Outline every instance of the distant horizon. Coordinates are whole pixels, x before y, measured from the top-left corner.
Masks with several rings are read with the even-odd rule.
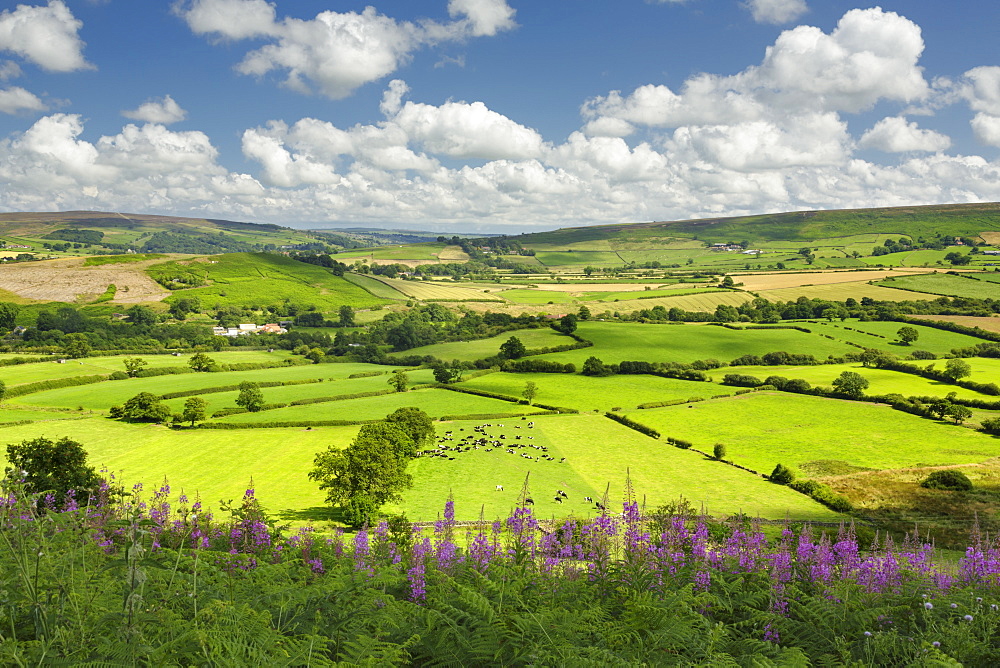
[[[450,229],[387,227],[388,223],[363,225],[339,225],[335,222],[307,221],[288,223],[248,220],[239,220],[212,215],[200,216],[132,211],[118,211],[87,209],[75,209],[59,211],[10,211],[0,212],[0,218],[11,214],[36,215],[45,214],[60,215],[76,213],[103,213],[128,216],[129,215],[171,217],[221,221],[262,225],[277,225],[295,230],[321,232],[325,231],[360,232],[368,230],[423,235],[502,236],[514,236],[572,228],[597,227],[615,225],[652,224],[777,215],[810,212],[826,212],[852,210],[882,210],[893,209],[988,205],[993,204],[1000,206],[1000,201],[992,202],[948,202],[886,206],[882,207],[853,207],[833,209],[803,209],[783,211],[767,211],[730,216],[708,216],[696,218],[622,222],[596,222],[590,225],[570,224],[539,229],[507,231],[497,230],[478,230],[471,232],[466,230]]]

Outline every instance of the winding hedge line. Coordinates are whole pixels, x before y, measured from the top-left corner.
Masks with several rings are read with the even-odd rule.
[[[641,433],[655,439],[660,439],[660,433],[654,429],[633,420],[625,416],[610,412],[605,412],[605,416],[625,426]]]
[[[107,380],[109,376],[103,375],[88,375],[65,378],[52,379],[8,387],[5,396],[11,398],[48,390],[92,384]]]

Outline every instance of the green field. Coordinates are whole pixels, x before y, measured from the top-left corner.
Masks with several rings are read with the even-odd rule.
[[[497,355],[501,344],[513,336],[517,338],[529,349],[575,344],[574,340],[547,327],[537,329],[525,329],[508,332],[490,338],[461,342],[440,343],[411,349],[400,354],[407,355],[431,356],[444,360],[472,361]]]
[[[847,320],[843,322],[836,321],[826,324],[820,323],[807,325],[816,333],[827,334],[868,347],[884,349],[902,357],[907,355],[914,350],[924,350],[939,354],[951,353],[951,349],[971,347],[983,342],[983,339],[967,335],[914,324],[895,322],[888,322]],[[919,338],[909,346],[899,344],[897,333],[902,326],[909,326],[917,330]]]
[[[595,343],[593,347],[545,355],[541,358],[567,363],[572,362],[579,368],[588,357],[595,356],[607,364],[630,360],[691,362],[697,359],[713,358],[725,362],[745,354],[761,354],[778,351],[809,353],[820,359],[833,355],[841,355],[856,349],[839,342],[789,329],[749,330],[738,331],[715,326],[697,324],[669,325],[599,322],[589,321],[580,323],[576,334]]]
[[[728,367],[711,371],[714,381],[721,383],[723,376],[728,373],[751,375],[763,380],[772,375],[780,376],[789,379],[803,379],[816,386],[832,387],[832,383],[843,371],[851,371],[859,374],[869,381],[870,385],[864,394],[871,395],[900,394],[904,396],[929,396],[944,397],[953,392],[958,398],[996,401],[1000,398],[983,394],[952,384],[927,379],[920,376],[883,369],[866,368],[859,364],[824,364],[808,366],[750,366]],[[971,366],[976,369],[982,366],[982,357],[970,360]]]
[[[454,494],[457,519],[477,519],[481,511],[487,520],[506,515],[514,506],[526,477],[537,515],[543,518],[568,515],[589,516],[595,513],[593,505],[583,501],[583,495],[600,500],[607,490],[609,500],[615,505],[621,500],[628,475],[648,509],[683,497],[712,514],[746,513],[765,517],[828,520],[837,516],[808,498],[734,468],[660,443],[598,415],[534,417],[535,427],[516,430],[520,434],[533,436],[532,443],[546,447],[556,462],[532,460],[498,449],[456,453],[454,461],[437,458],[419,458],[410,465],[416,486],[405,494],[404,508],[411,519],[433,520],[438,516],[449,493]],[[487,428],[492,437],[504,433],[512,441],[513,426],[527,422],[504,420],[501,427]],[[460,437],[482,422],[458,422],[442,425]],[[553,501],[557,489],[565,490],[569,497],[563,504]],[[514,451],[537,455],[537,450],[522,448]]]
[[[177,356],[170,354],[140,354],[138,355],[118,355],[66,360],[64,364],[56,363],[57,356],[45,356],[49,361],[9,366],[0,368],[4,382],[9,386],[46,380],[87,375],[107,375],[117,371],[125,371],[123,360],[127,357],[139,357],[147,362],[147,368],[172,367],[187,367],[191,354],[184,354]],[[273,352],[233,350],[207,353],[217,364],[246,363],[261,363],[279,365],[292,358],[291,352],[277,349]]]
[[[518,304],[565,304],[572,303],[577,300],[571,292],[539,289],[515,288],[498,293],[505,299]]]
[[[309,404],[252,413],[244,413],[216,419],[217,422],[244,424],[293,421],[354,420],[378,420],[401,407],[412,406],[419,408],[433,417],[496,414],[530,414],[543,410],[534,407],[468,394],[439,389],[417,389],[402,393],[397,393],[316,404]]]
[[[404,300],[408,297],[393,287],[388,285],[382,281],[369,276],[352,273],[345,273],[344,278],[351,283],[360,287],[379,299],[400,300]]]
[[[610,411],[614,408],[632,409],[643,403],[695,397],[708,397],[728,391],[709,383],[673,379],[644,375],[620,375],[604,377],[588,377],[572,374],[515,373],[493,373],[462,382],[460,386],[521,398],[527,381],[534,382],[537,388],[536,403],[555,405],[586,411]]]
[[[997,456],[1000,451],[997,440],[983,433],[962,427],[917,417],[880,405],[782,393],[762,392],[700,403],[630,412],[627,416],[658,430],[661,434],[690,441],[695,447],[710,452],[714,444],[720,442],[727,446],[729,459],[764,473],[770,473],[777,463],[797,467],[816,461],[837,460],[858,467],[881,469],[971,463]]]
[[[322,312],[334,312],[342,305],[363,308],[385,303],[384,299],[375,297],[367,291],[321,267],[296,261],[279,255],[259,253],[234,253],[214,256],[205,261],[171,262],[152,266],[146,271],[153,277],[166,278],[187,277],[208,285],[175,291],[169,301],[181,298],[198,297],[203,305],[210,308],[217,306],[262,306],[289,301],[301,306],[314,306]]]
[[[390,368],[364,364],[321,364],[271,368],[249,371],[237,371],[210,373],[191,373],[103,382],[84,386],[62,388],[33,393],[12,399],[9,403],[15,406],[30,406],[83,408],[105,411],[111,406],[120,404],[141,392],[148,392],[158,395],[165,393],[237,385],[241,382],[285,381],[318,378],[344,378],[353,373],[361,373],[374,370],[385,371]]]
[[[909,276],[889,278],[879,282],[878,285],[923,293],[956,297],[965,297],[979,299],[1000,299],[1000,285],[990,280],[980,280],[976,275],[957,275],[942,273]]]

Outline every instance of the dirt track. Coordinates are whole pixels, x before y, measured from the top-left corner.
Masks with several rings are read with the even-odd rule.
[[[107,265],[83,268],[83,258],[62,259],[20,263],[0,266],[0,288],[29,299],[49,301],[80,302],[92,300],[106,291],[109,285],[113,284],[118,288],[113,302],[126,304],[161,300],[171,294],[146,275],[142,270],[150,262],[142,262],[125,265]]]

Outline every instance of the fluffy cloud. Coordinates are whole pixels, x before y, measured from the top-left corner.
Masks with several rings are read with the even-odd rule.
[[[186,119],[187,114],[169,94],[161,99],[147,101],[134,110],[122,112],[123,116],[130,119],[151,123],[167,125]]]
[[[859,142],[860,147],[896,153],[922,151],[931,152],[942,151],[950,147],[952,141],[946,135],[930,130],[920,129],[915,122],[908,122],[904,117],[888,117],[881,120],[873,127],[864,133]]]
[[[797,19],[809,11],[805,0],[748,0],[744,5],[750,10],[755,21],[759,23],[780,24],[788,23]]]
[[[0,50],[11,51],[49,71],[66,72],[91,68],[82,55],[84,43],[77,34],[83,23],[76,19],[62,0],[50,0],[47,6],[18,5],[14,11],[6,10],[0,13]]]
[[[44,111],[47,107],[36,95],[20,87],[11,87],[4,89],[0,89],[0,113],[14,114],[27,111]]]
[[[959,94],[967,100],[970,106],[974,111],[988,113],[1000,117],[1000,66],[985,66],[975,68],[963,74],[963,82],[959,89]]]
[[[982,143],[993,146],[1000,147],[1000,117],[985,113],[979,113],[972,119],[971,124],[976,138]]]
[[[276,33],[275,12],[274,5],[264,0],[194,0],[190,3],[176,3],[173,10],[184,18],[193,32],[197,34],[217,34],[226,39],[237,40],[262,36],[272,36]]]
[[[235,40],[257,37],[270,38],[271,42],[247,54],[236,69],[242,74],[261,76],[277,71],[284,74],[284,86],[308,94],[314,86],[325,96],[335,99],[347,97],[358,87],[389,75],[409,60],[417,49],[440,42],[492,35],[514,27],[514,12],[504,0],[449,0],[448,11],[457,20],[444,24],[431,21],[413,22],[399,21],[381,14],[369,6],[359,13],[326,11],[309,20],[290,18],[276,19],[274,5],[263,0],[195,0],[190,4],[179,4],[176,9],[195,33],[217,35],[223,38]]]
[[[644,85],[624,97],[619,90],[587,101],[581,111],[598,135],[617,127],[606,119],[653,127],[678,127],[689,125],[737,124],[763,120],[779,122],[780,118],[826,111],[857,112],[871,107],[881,100],[911,102],[926,98],[930,89],[917,62],[924,46],[919,27],[899,15],[877,9],[851,10],[844,15],[833,32],[826,34],[817,28],[802,26],[783,32],[767,50],[761,63],[730,77],[701,74],[686,81],[679,94],[662,85]],[[619,123],[618,129],[625,134],[629,127]]]
[[[454,158],[473,159],[520,159],[537,157],[541,154],[543,142],[541,137],[537,132],[487,108],[483,103],[448,102],[441,106],[436,106],[407,102],[390,120],[400,127],[412,141],[421,144],[427,151]]]
[[[4,81],[19,77],[21,74],[21,70],[18,64],[13,61],[0,62],[0,81]]]

